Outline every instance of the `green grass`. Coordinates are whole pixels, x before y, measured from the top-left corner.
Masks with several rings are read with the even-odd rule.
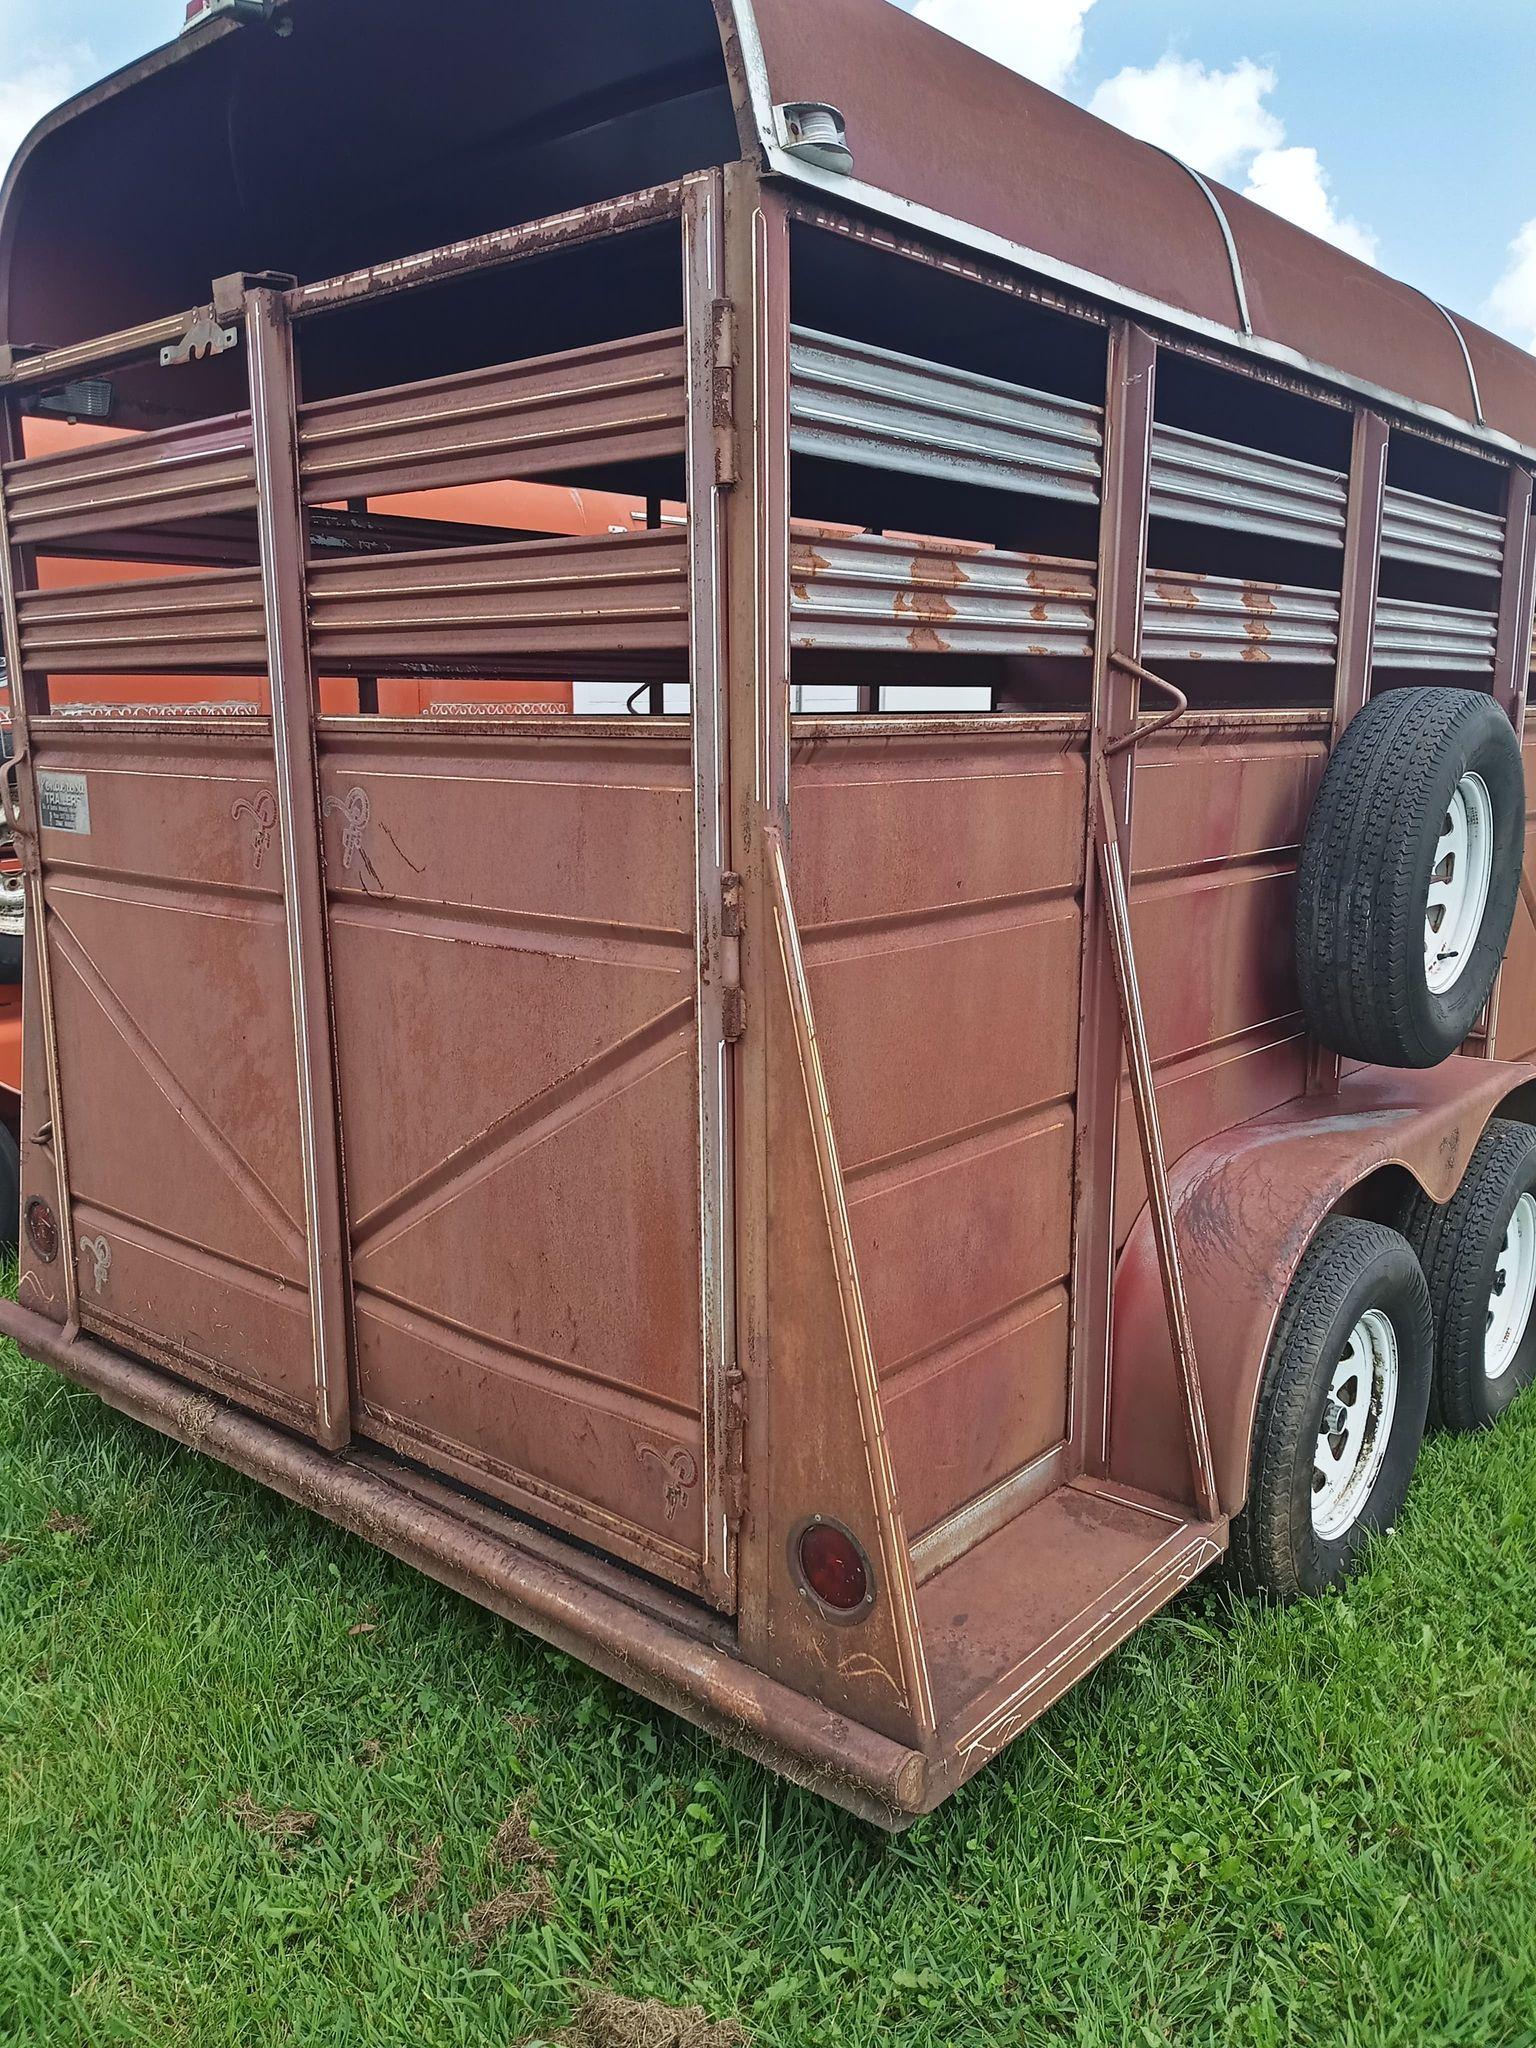
[[[1431,1444],[1403,1526],[1348,1597],[1289,1612],[1249,1613],[1200,1588],[1145,1630],[935,1817],[891,1841],[736,1759],[572,1663],[212,1464],[181,1453],[7,1351],[0,1358],[0,2034],[5,2044],[511,2045],[553,2034],[588,1986],[701,2006],[778,2048],[999,2044],[1454,2044],[1490,2048],[1536,2043],[1536,1398],[1489,1440]],[[509,1879],[487,1863],[497,1824],[528,1797],[553,1886],[553,1915],[516,1924],[487,1949],[466,1940],[467,1916]],[[287,1844],[252,1831],[240,1799],[316,1816],[311,1832]],[[441,1883],[418,1911],[400,1911],[422,1849],[440,1837]],[[55,1516],[85,1518],[93,1535],[46,1529]]]

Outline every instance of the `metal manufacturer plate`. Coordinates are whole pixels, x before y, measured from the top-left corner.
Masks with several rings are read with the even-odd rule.
[[[44,771],[37,776],[37,792],[40,826],[46,830],[88,835],[91,829],[87,779],[83,774]]]

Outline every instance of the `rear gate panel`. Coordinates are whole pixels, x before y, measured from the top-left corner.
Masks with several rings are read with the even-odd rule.
[[[33,726],[42,815],[68,816],[73,829],[41,832],[59,1062],[69,1132],[74,1241],[82,1324],[210,1382],[294,1426],[308,1427],[315,1403],[298,1133],[298,1105],[281,876],[274,850],[271,739],[265,720],[243,731],[75,731]],[[47,801],[62,776],[78,800],[61,810]]]
[[[686,731],[609,736],[576,728],[570,737],[465,737],[400,729],[325,735],[321,776],[356,1311],[358,1428],[680,1581],[696,1581],[703,1540],[703,1425],[692,776]]]

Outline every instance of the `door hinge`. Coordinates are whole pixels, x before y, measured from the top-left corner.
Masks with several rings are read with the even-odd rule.
[[[715,453],[715,482],[720,487],[734,486],[739,480],[736,410],[736,319],[733,303],[718,299],[711,306],[711,400]]]
[[[741,982],[741,942],[744,932],[743,883],[740,873],[728,872],[722,875],[720,934],[720,977],[722,992],[722,1035],[725,1043],[735,1043],[744,1036],[746,1025],[745,995]]]

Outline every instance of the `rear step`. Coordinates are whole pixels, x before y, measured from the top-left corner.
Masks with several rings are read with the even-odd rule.
[[[965,1780],[1226,1549],[1226,1522],[1191,1519],[1181,1507],[1134,1497],[1105,1481],[1080,1479],[1056,1489],[946,1567],[918,1590],[919,1617],[938,1719],[939,1758],[931,1772],[935,1799]]]

